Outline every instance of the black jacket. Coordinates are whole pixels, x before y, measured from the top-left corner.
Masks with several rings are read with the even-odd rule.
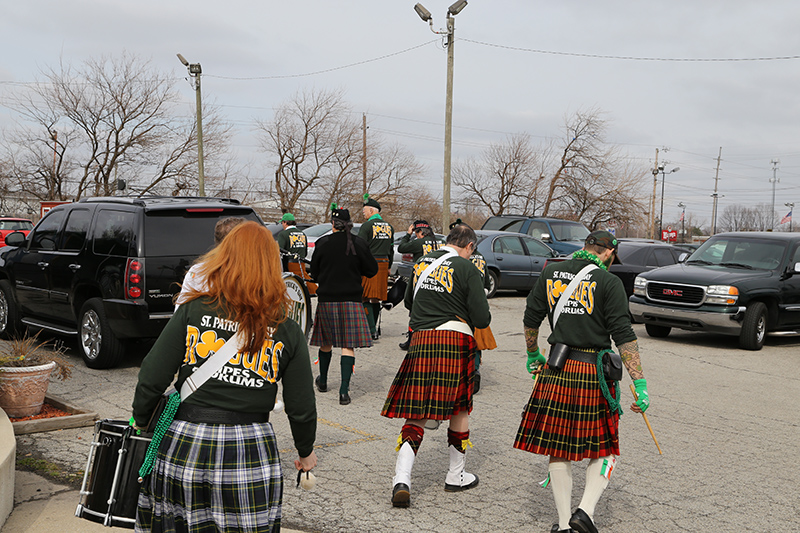
[[[317,295],[319,302],[361,302],[363,293],[361,276],[372,277],[378,272],[378,266],[365,241],[357,236],[352,236],[356,254],[346,254],[347,238],[347,232],[335,232],[319,239],[316,243],[311,263],[311,275],[315,282],[319,284]]]

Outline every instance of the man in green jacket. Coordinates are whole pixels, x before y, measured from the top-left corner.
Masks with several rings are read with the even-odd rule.
[[[379,269],[378,273],[370,278],[362,278],[363,292],[363,304],[366,311],[372,339],[377,340],[380,334],[376,326],[381,308],[381,303],[387,299],[389,269],[393,259],[393,247],[394,229],[390,224],[382,219],[380,214],[381,208],[379,203],[365,194],[364,198],[363,213],[365,221],[360,228],[358,235],[367,243],[371,253],[377,262]]]

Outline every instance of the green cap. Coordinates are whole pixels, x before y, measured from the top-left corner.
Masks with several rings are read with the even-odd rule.
[[[295,222],[295,217],[293,214],[289,213],[285,213],[281,218],[281,222]]]

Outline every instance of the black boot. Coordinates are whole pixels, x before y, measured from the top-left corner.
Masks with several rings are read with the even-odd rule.
[[[408,331],[406,335],[407,335],[407,340],[399,344],[399,348],[402,350],[406,351],[410,348],[411,337],[413,333],[412,331]]]

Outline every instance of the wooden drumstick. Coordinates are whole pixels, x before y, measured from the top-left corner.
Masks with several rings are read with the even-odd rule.
[[[658,442],[655,436],[652,428],[649,422],[647,415],[642,411],[642,415],[657,448],[658,448],[659,454],[663,454]],[[630,384],[630,388],[636,401],[638,401],[638,396],[636,392],[633,384]]]

